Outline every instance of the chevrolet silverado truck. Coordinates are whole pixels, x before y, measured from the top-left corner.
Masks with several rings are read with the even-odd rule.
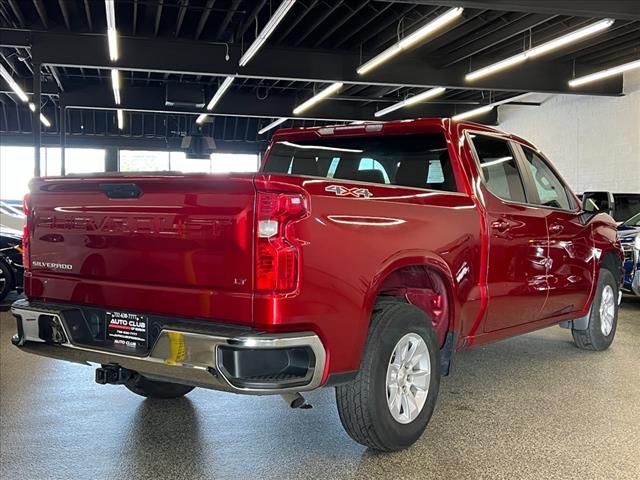
[[[33,179],[24,209],[28,219],[24,237],[26,298],[13,304],[18,330],[12,342],[23,351],[78,363],[98,365],[95,379],[102,384],[120,384],[145,397],[172,398],[186,394],[196,386],[242,394],[282,394],[293,407],[307,406],[301,393],[322,387],[335,386],[338,414],[349,436],[362,444],[384,452],[410,447],[422,434],[434,410],[441,376],[448,374],[457,351],[554,325],[570,328],[577,348],[602,351],[612,344],[616,330],[623,257],[614,219],[605,214],[586,210],[540,151],[523,139],[480,125],[443,119],[422,120],[281,130],[275,133],[258,173],[221,175],[127,174]]]

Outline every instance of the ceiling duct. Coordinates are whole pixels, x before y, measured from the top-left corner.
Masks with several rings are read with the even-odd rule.
[[[166,85],[166,90],[165,105],[171,107],[188,107],[200,109],[205,107],[205,98],[203,89],[198,86],[175,82],[171,82]]]

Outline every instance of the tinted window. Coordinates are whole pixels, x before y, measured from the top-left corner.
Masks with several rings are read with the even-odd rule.
[[[515,158],[508,141],[493,137],[478,134],[474,134],[473,143],[476,153],[480,162],[483,178],[488,189],[497,196],[503,199],[522,203],[526,202],[525,192],[521,176],[519,172]]]
[[[565,187],[559,178],[551,169],[544,159],[532,150],[523,146],[523,150],[526,158],[526,164],[532,175],[538,196],[539,202],[534,202],[544,206],[569,210],[573,208]]]
[[[281,141],[274,144],[263,170],[270,173],[301,175],[385,184],[390,184],[429,189],[452,191],[457,191],[454,175],[444,136],[439,134],[427,135],[383,136],[352,138],[320,138],[312,141],[298,142]]]
[[[615,220],[622,221],[628,219],[640,211],[640,194],[614,194],[615,209],[614,216]]]

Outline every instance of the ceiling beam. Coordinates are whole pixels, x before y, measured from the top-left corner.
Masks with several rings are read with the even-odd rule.
[[[579,16],[595,18],[607,17],[617,19],[640,20],[640,2],[633,0],[583,0],[579,1],[535,0],[376,0],[382,2],[405,3],[431,5],[436,4],[444,6],[459,7],[482,9],[558,15]]]
[[[271,94],[261,101],[254,93],[232,91],[228,91],[216,106],[211,115],[222,116],[265,118],[293,117],[292,110],[305,99],[290,95]],[[128,111],[159,113],[190,114],[195,115],[202,113],[202,109],[184,107],[180,108],[167,107],[165,103],[166,95],[164,87],[141,87],[127,86],[121,93],[121,103],[118,108]],[[351,102],[328,99],[303,114],[294,117],[300,119],[330,121],[353,121],[376,120],[374,114],[377,109],[376,105],[364,106]],[[110,87],[106,85],[94,85],[60,93],[60,104],[68,108],[97,109],[112,110],[116,108],[113,102]],[[473,106],[442,103],[427,103],[396,111],[384,117],[384,120],[424,117],[448,117],[475,107]],[[485,123],[496,123],[495,111],[482,119]]]
[[[238,68],[237,64],[242,52],[238,46],[229,46],[230,61],[225,61],[226,45],[159,38],[153,39],[123,36],[119,38],[121,57],[117,63],[122,70],[214,76],[238,75],[238,77],[326,83],[331,82],[428,88],[434,86],[472,90],[495,90],[560,94],[621,95],[623,80],[617,77],[571,89],[567,82],[575,75],[573,62],[535,60],[470,84],[463,79],[469,67],[461,63],[448,68],[435,68],[430,61],[414,53],[408,53],[392,60],[387,64],[364,76],[359,76],[355,71],[362,61],[358,52],[339,52],[300,48],[265,47],[245,68]],[[104,35],[59,34],[31,31],[33,62],[66,67],[110,68],[112,64],[104,47],[106,41]],[[576,75],[593,70],[591,65],[575,64]],[[13,30],[0,29],[0,37],[4,37]],[[370,53],[362,57],[368,58]]]

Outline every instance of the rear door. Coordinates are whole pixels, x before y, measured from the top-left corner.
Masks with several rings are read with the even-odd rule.
[[[545,212],[529,205],[522,173],[518,164],[513,144],[507,139],[492,135],[474,133],[470,135],[483,180],[479,187],[484,200],[488,218],[489,253],[487,279],[489,294],[487,317],[485,321],[485,331],[494,331],[538,320],[547,297],[546,265],[548,257],[548,243]]]
[[[591,291],[597,258],[592,248],[593,244],[590,225],[584,223],[579,206],[560,177],[541,154],[526,146],[521,145],[523,168],[529,176],[528,184],[530,201],[537,205],[546,218],[549,235],[549,260],[547,266],[549,296],[541,317],[548,318],[582,310],[588,300]]]

